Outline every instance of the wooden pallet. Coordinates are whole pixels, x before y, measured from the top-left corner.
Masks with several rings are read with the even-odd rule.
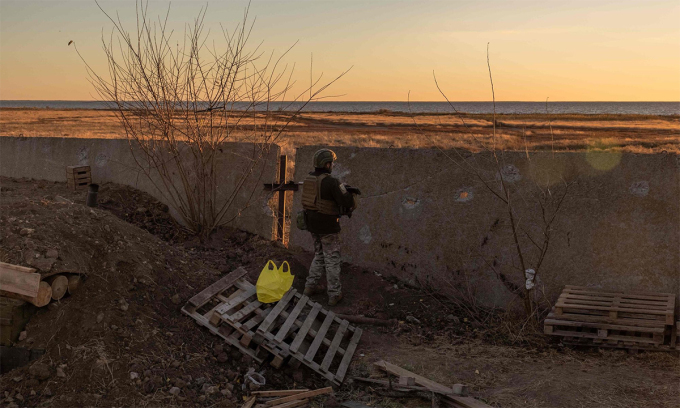
[[[672,339],[672,325],[667,324],[674,321],[675,298],[674,294],[658,293],[639,293],[599,292],[589,288],[574,286],[566,286],[553,309],[544,322],[544,332],[551,335],[560,336],[567,342],[597,346],[598,345],[627,348],[656,347],[663,345],[667,336]]]
[[[90,166],[67,166],[66,169],[67,184],[70,189],[75,190],[87,187],[91,182],[91,171]]]
[[[361,329],[349,325],[347,321],[339,318],[332,312],[323,309],[321,305],[300,294],[294,289],[289,290],[280,301],[272,304],[263,304],[257,300],[256,287],[244,279],[246,272],[242,267],[221,279],[189,300],[182,310],[201,324],[259,362],[271,354],[271,364],[276,367],[281,367],[287,361],[294,365],[304,364],[337,385],[342,383],[362,333]]]
[[[571,314],[600,317],[608,317],[613,324],[625,324],[629,320],[647,320],[651,323],[658,321],[664,322],[665,325],[673,325],[675,321],[674,317],[675,303],[675,295],[668,293],[631,293],[598,291],[591,288],[567,285],[555,305],[555,311],[556,315]]]
[[[312,301],[306,296],[298,294],[295,289],[291,289],[276,305],[257,329],[257,333],[263,336],[267,341],[269,346],[273,345],[278,349],[315,371],[337,385],[342,384],[352,358],[362,334],[362,329],[350,325],[348,321],[337,317],[333,312],[323,309],[320,304]]]

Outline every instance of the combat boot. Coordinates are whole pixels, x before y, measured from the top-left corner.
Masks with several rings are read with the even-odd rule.
[[[323,287],[319,285],[315,285],[313,286],[306,286],[304,290],[303,294],[307,296],[311,296],[316,294],[321,293],[324,291]]]
[[[330,296],[329,298],[328,305],[330,306],[334,306],[338,304],[343,298],[343,296],[340,292],[340,294]]]

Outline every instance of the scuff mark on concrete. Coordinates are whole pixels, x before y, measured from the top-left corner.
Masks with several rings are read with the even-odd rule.
[[[101,153],[97,155],[95,159],[95,165],[98,167],[103,167],[108,163],[109,157],[105,154]]]
[[[415,208],[420,205],[420,200],[416,198],[409,197],[405,197],[402,201],[402,205],[405,209],[410,210],[414,209]]]
[[[459,202],[466,202],[471,201],[474,197],[473,187],[464,187],[457,190],[454,195],[456,201]]]
[[[372,235],[371,234],[369,225],[365,225],[360,229],[359,234],[359,239],[366,244],[370,243],[372,239]]]
[[[495,179],[500,180],[502,174],[502,179],[506,182],[514,182],[518,181],[522,179],[522,175],[520,173],[519,169],[515,166],[511,164],[507,164],[509,165],[504,166],[499,173],[498,172]]]
[[[630,193],[636,196],[640,197],[644,197],[648,195],[649,191],[649,182],[647,181],[638,181],[633,183],[629,189]]]
[[[79,165],[86,165],[88,162],[89,154],[89,150],[87,147],[83,147],[79,150],[78,155]]]

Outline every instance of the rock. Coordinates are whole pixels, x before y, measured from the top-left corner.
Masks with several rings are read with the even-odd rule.
[[[219,353],[217,357],[217,361],[221,363],[224,363],[228,361],[228,355],[225,353]]]
[[[130,372],[130,379],[133,380],[137,379],[139,378],[139,374],[136,372]]]
[[[18,377],[14,377],[11,379],[15,382],[21,382],[23,380],[23,376],[16,376]]]
[[[117,330],[118,328],[118,326],[116,325],[112,325],[109,327],[113,330]]]
[[[33,376],[42,381],[48,379],[51,375],[50,368],[46,364],[38,363],[34,363],[29,369],[29,373]]]
[[[169,392],[172,395],[177,395],[181,392],[180,388],[179,388],[175,386],[170,389]]]
[[[23,401],[24,399],[24,398],[21,394],[17,393],[14,398],[15,398],[20,401]]]
[[[30,393],[31,396],[35,396],[36,394],[37,393],[33,390],[31,390]]]
[[[48,396],[48,397],[53,395],[51,389],[49,387],[45,387],[43,391],[43,395]]]
[[[173,304],[180,304],[181,302],[180,298],[178,294],[176,294],[170,298]]]
[[[448,314],[450,315],[447,315],[446,319],[453,322],[457,324],[460,323],[460,319],[452,314]]]
[[[177,387],[182,388],[186,387],[187,383],[187,382],[181,379],[175,379],[173,382],[174,386]]]
[[[410,315],[406,317],[406,321],[413,324],[418,324],[422,323],[416,318]]]
[[[211,385],[207,383],[205,383],[202,385],[201,392],[205,393],[207,392],[210,387],[211,389]]]
[[[22,236],[27,236],[31,234],[36,231],[34,229],[26,228],[22,228],[19,233]]]
[[[39,381],[36,379],[30,379],[24,382],[25,386],[30,388],[31,387],[36,387],[39,385]]]
[[[104,313],[102,312],[101,312],[97,315],[96,319],[97,323],[101,323],[103,321],[104,317]]]
[[[21,341],[25,340],[27,337],[27,331],[22,331],[19,336],[19,339],[17,340]]]
[[[213,351],[215,355],[219,355],[219,354],[224,352],[224,345],[222,344],[216,344],[218,345],[214,346]]]
[[[201,403],[202,402],[206,400],[206,396],[204,395],[202,395],[198,397],[198,399]]]
[[[144,392],[148,394],[153,392],[155,390],[155,386],[153,382],[154,381],[149,381],[144,384]]]
[[[57,377],[64,378],[66,377],[64,370],[60,367],[59,366],[56,370],[56,373]]]
[[[35,250],[36,249],[36,245],[35,242],[29,239],[26,239],[25,243],[24,243],[27,249],[31,250]]]
[[[144,207],[138,207],[136,210],[136,212],[141,213],[146,213],[147,211],[148,210]]]
[[[200,378],[196,378],[195,383],[198,385],[204,385],[202,384],[206,383],[207,379],[203,377],[198,377]]]
[[[56,259],[52,258],[47,259],[45,258],[37,258],[39,259],[34,259],[30,264],[41,271],[45,272],[49,272],[56,261]]]
[[[45,253],[46,258],[54,258],[54,259],[58,258],[59,254],[59,252],[55,249],[50,249]]]
[[[221,394],[227,398],[231,398],[232,396],[232,392],[229,390],[227,389],[223,389],[219,392],[221,392]]]
[[[109,225],[105,225],[104,228],[104,229],[106,232],[110,232],[110,228]]]
[[[226,374],[227,380],[228,378],[231,382],[232,381],[236,379],[238,375],[238,373],[232,370],[228,370]]]

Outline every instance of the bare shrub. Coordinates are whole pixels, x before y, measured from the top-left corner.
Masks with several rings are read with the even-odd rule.
[[[136,163],[190,230],[204,238],[216,227],[236,219],[261,186],[258,182],[247,183],[250,177],[261,178],[272,147],[281,138],[290,122],[310,101],[322,98],[319,94],[348,71],[321,85],[321,75],[306,88],[293,94],[293,69],[283,62],[290,48],[277,57],[262,52],[259,46],[249,46],[254,23],[249,17],[246,7],[241,23],[231,30],[221,27],[221,45],[212,38],[204,24],[207,8],[202,8],[192,23],[186,25],[183,35],[176,39],[168,26],[169,6],[165,18],[154,19],[148,14],[148,2],[136,2],[136,25],[132,32],[128,31],[118,17],[114,18],[100,7],[113,25],[109,38],[102,37],[102,44],[108,63],[108,75],[98,73],[84,60],[91,81],[101,100],[110,103],[125,131]],[[252,143],[252,149],[241,169],[227,162],[230,174],[218,171],[218,157],[223,144],[234,138]],[[239,193],[249,196],[248,203],[236,202]],[[242,191],[246,185],[253,186],[251,191]]]

